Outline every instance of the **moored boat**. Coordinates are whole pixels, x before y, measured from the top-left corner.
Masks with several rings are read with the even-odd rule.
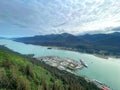
[[[80,59],[80,61],[83,66],[87,68],[88,66],[84,60]]]

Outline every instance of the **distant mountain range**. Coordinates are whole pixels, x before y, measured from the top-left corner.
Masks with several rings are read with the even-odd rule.
[[[120,33],[118,32],[114,32],[116,33],[106,34],[96,34],[92,35],[88,34],[75,36],[71,34],[66,33],[60,34],[43,35],[40,35],[31,37],[15,38],[13,39],[16,41],[25,43],[30,44],[40,45],[47,46],[55,46],[69,48],[77,49],[79,51],[91,53],[96,53],[108,55],[120,55]]]
[[[82,36],[78,36],[79,38],[85,40],[93,45],[91,46],[94,46],[94,49],[98,49],[107,51],[116,53],[120,53],[120,33],[118,32],[114,32],[116,33],[106,34],[97,34],[91,35],[87,34]]]
[[[0,38],[1,39],[5,39],[7,38],[1,37]]]

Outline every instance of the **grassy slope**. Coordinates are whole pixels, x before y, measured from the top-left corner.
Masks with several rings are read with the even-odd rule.
[[[42,83],[42,80],[43,78],[47,85],[48,84],[52,84],[52,82],[50,80],[51,78],[54,79],[55,82],[59,82],[60,85],[62,85],[62,81],[54,78],[50,73],[50,72],[39,66],[34,65],[30,62],[27,61],[23,58],[19,56],[18,56],[6,51],[0,50],[0,70],[1,74],[3,72],[5,72],[5,76],[6,74],[5,78],[7,75],[8,80],[6,81],[10,82],[11,81],[11,77],[14,77],[16,80],[20,78],[23,79],[23,83],[21,80],[21,84],[24,83],[28,84],[27,83],[29,84],[27,85],[32,87],[30,88],[34,88],[31,90],[36,89],[37,89],[39,85],[37,87],[37,83]],[[27,69],[26,71],[27,67],[29,67],[28,72]],[[13,75],[13,76],[10,75],[14,74]],[[1,77],[0,79],[2,79]],[[25,79],[25,83],[24,81]],[[6,86],[8,86],[7,84]],[[30,74],[27,74],[28,73]],[[17,75],[14,75],[15,74]]]
[[[99,90],[99,89],[95,87],[96,86],[89,84],[91,85],[85,85],[87,86],[81,84],[77,82],[78,83],[76,86],[76,82],[68,81],[68,83],[67,83],[63,81],[65,79],[66,81],[67,77],[63,79],[62,78],[58,78],[59,75],[54,76],[53,73],[49,72],[48,70],[43,68],[42,66],[38,66],[29,62],[26,58],[16,54],[8,50],[2,50],[1,48],[0,53],[0,90],[90,90],[93,88],[95,88],[91,90]],[[86,81],[85,84],[87,84]],[[74,86],[71,86],[72,85]],[[90,89],[89,88],[90,86]]]

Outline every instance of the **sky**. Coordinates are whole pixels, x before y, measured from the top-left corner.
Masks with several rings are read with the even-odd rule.
[[[116,31],[120,31],[120,0],[0,0],[0,36],[8,37],[29,36],[45,34],[60,33],[69,33],[77,35],[77,34],[94,33],[108,33]]]

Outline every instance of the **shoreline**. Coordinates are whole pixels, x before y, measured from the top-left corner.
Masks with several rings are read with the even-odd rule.
[[[81,70],[86,67],[80,62],[76,61],[73,59],[67,58],[61,59],[60,57],[56,56],[44,56],[42,57],[36,57],[36,59],[47,64],[51,66],[60,69],[58,70],[63,70],[67,72],[69,72],[76,75],[79,74],[75,71],[79,70]]]
[[[72,70],[69,68],[67,68],[67,64],[65,65],[60,64],[63,63],[67,63],[71,64],[71,63],[75,64],[76,63],[77,64],[79,62],[74,62],[74,60],[67,58],[66,58],[62,60],[61,61],[60,57],[56,56],[43,56],[45,57],[41,57],[35,58],[41,62],[43,62],[48,65],[54,68],[56,68],[60,70],[61,71],[65,71],[65,72],[73,74],[77,76],[83,77],[87,82],[92,83],[98,87],[98,88],[102,90],[103,88],[107,88],[107,90],[111,90],[110,87],[109,87],[102,82],[96,79],[93,79],[89,78],[86,76],[81,75],[77,72],[76,72],[78,69],[83,70],[81,69],[86,68],[81,64],[79,64],[83,67],[77,68],[74,70],[72,68]],[[55,65],[55,62],[56,64],[59,62],[59,64],[60,65]],[[54,62],[52,62],[53,60]],[[54,61],[58,61],[56,62]],[[72,65],[71,67],[73,67]]]
[[[31,54],[27,55],[29,56],[33,55]]]
[[[83,53],[93,55],[96,57],[103,58],[103,59],[107,59],[108,60],[110,58],[119,59],[120,57],[120,56],[114,55],[103,55],[96,53],[90,53],[79,51],[76,49],[63,47],[51,46],[44,46],[42,47],[47,47],[47,50],[49,48],[59,50],[64,50],[78,52],[78,53],[82,53],[85,54]]]
[[[38,46],[47,47],[45,48],[52,50],[50,49],[63,50],[72,51],[80,53],[94,55],[96,57],[102,58],[105,59],[113,58],[114,59],[120,59],[120,56],[118,55],[105,55],[97,53],[89,53],[85,51],[81,51],[77,49],[73,48],[68,47],[70,48],[65,47],[53,46],[49,46],[41,45],[37,45]],[[23,42],[21,43],[27,44],[29,43],[25,43]],[[37,44],[29,44],[31,45],[35,45]],[[13,39],[13,41],[14,41],[14,40]],[[17,42],[17,41],[16,40],[16,42]]]

